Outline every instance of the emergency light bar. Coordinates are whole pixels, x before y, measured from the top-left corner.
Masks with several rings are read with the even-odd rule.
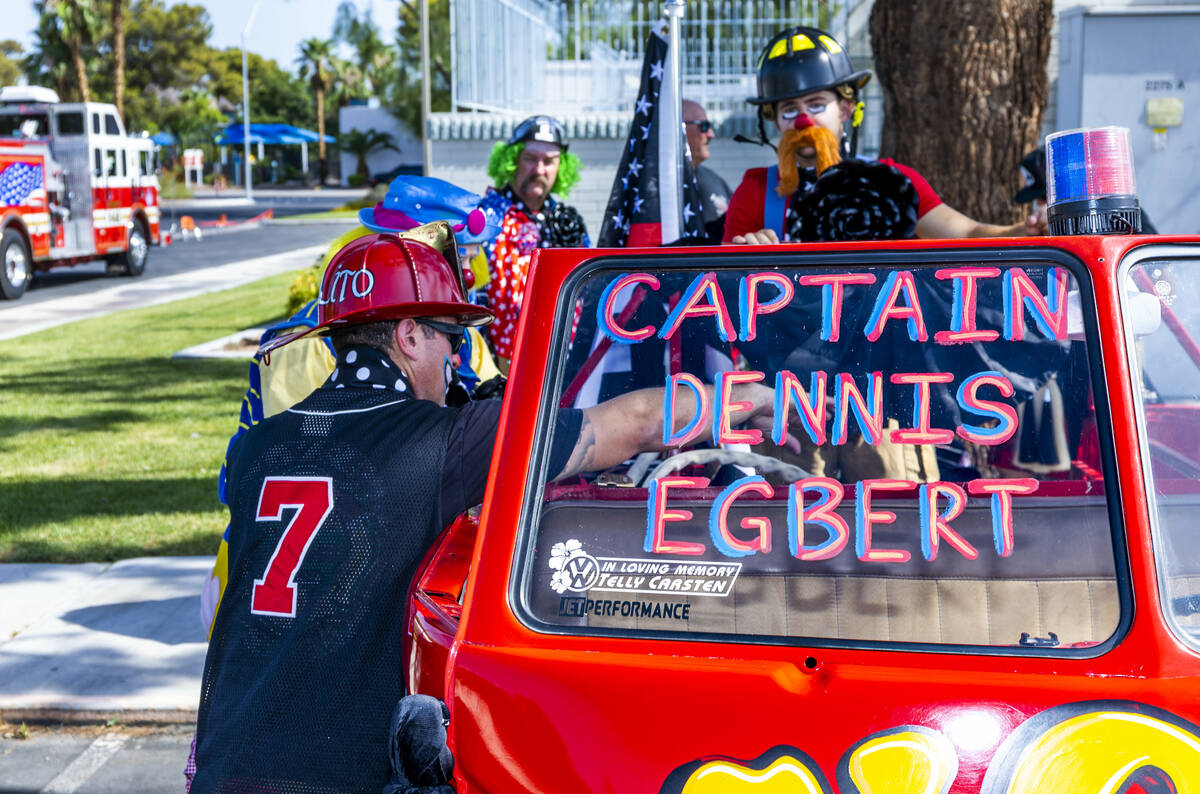
[[[1050,234],[1057,235],[1136,233],[1141,231],[1141,211],[1137,196],[1129,128],[1108,126],[1098,128],[1069,130],[1051,134],[1046,138],[1047,214]]]

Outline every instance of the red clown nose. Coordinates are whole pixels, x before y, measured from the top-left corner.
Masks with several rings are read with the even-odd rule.
[[[796,117],[793,123],[793,129],[800,130],[815,126],[815,122],[813,118],[807,114],[802,113]]]

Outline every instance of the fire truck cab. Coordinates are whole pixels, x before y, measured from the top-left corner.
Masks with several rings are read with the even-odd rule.
[[[52,89],[30,86],[11,86],[0,89],[0,292],[6,300],[19,298],[27,288],[34,271],[105,258],[110,272],[134,276],[144,272],[149,245],[160,243],[159,185],[154,145],[148,138],[129,137],[114,106],[100,102],[62,103]]]

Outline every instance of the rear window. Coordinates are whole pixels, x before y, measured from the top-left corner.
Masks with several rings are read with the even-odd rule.
[[[1090,288],[1062,254],[1011,265],[945,260],[923,265],[876,253],[877,263],[798,264],[799,257],[772,258],[768,267],[729,268],[730,256],[673,267],[654,260],[622,260],[622,270],[597,268],[578,278],[558,320],[562,340],[554,347],[553,406],[584,408],[645,388],[666,417],[653,431],[669,452],[645,453],[613,469],[531,487],[514,596],[527,624],[544,631],[836,645],[962,646],[1014,653],[1088,652],[1111,641],[1123,623],[1124,579],[1118,572],[1104,393],[1095,390],[1090,340],[1077,308],[1090,302]],[[773,411],[752,427],[728,421],[740,382],[774,388]],[[554,424],[546,416],[537,449],[551,449]]]

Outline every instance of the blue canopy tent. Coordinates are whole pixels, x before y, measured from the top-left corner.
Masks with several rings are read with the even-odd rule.
[[[171,133],[165,131],[161,131],[150,136],[151,141],[157,145],[162,147],[175,146],[178,142],[177,138]]]
[[[317,132],[281,123],[250,123],[249,128],[250,133],[249,142],[258,145],[258,157],[263,158],[263,145],[301,145],[302,169],[306,174],[308,170],[308,145],[321,139]],[[246,140],[244,124],[231,122],[215,139],[216,145],[243,146]],[[335,143],[335,137],[327,135],[323,137],[326,143]]]

